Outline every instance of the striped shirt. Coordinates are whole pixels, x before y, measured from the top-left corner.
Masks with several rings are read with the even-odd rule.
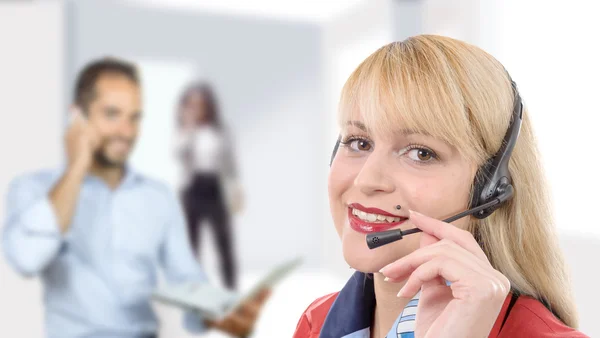
[[[420,292],[409,301],[387,335],[386,338],[414,338],[415,322]]]

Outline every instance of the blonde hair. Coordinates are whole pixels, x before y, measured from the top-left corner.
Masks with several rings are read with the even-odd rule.
[[[339,121],[343,125],[359,115],[363,122],[372,132],[393,133],[400,127],[436,137],[456,147],[465,158],[480,166],[497,152],[510,122],[514,97],[509,76],[501,64],[489,54],[474,46],[451,38],[429,35],[421,35],[383,46],[363,61],[347,80],[341,95]],[[555,232],[553,214],[535,137],[527,110],[525,108],[520,134],[508,164],[516,194],[514,198],[484,220],[472,219],[469,230],[481,240],[484,250],[492,265],[509,279],[513,290],[545,302],[566,325],[577,328],[577,316],[567,271]]]

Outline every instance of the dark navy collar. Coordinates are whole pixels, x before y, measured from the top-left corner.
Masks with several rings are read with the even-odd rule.
[[[322,328],[319,338],[339,338],[371,327],[376,302],[375,297],[373,276],[360,272],[355,272],[337,296],[329,311]]]

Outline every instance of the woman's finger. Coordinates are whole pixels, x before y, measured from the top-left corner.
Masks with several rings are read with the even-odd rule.
[[[426,247],[427,246],[432,245],[439,242],[441,240],[440,239],[432,235],[425,232],[423,232],[421,233],[420,244],[420,248]]]
[[[402,277],[396,278],[386,275],[384,271],[387,273],[388,268],[393,269],[393,266],[395,266],[395,262],[387,265],[378,271],[385,276],[385,281],[391,283],[402,282],[406,279],[404,275]],[[421,242],[419,247],[422,248],[439,242],[439,239],[423,231],[420,236],[421,236]]]
[[[452,282],[459,280],[460,276],[465,276],[468,272],[464,267],[447,258],[436,258],[436,259],[429,261],[415,269],[399,292],[398,297],[412,298],[420,291],[422,285],[428,282],[433,281],[441,277]],[[450,271],[443,271],[445,265],[446,266],[450,267]]]
[[[424,284],[432,282],[441,277],[451,282],[450,288],[452,289],[453,297],[458,299],[483,300],[490,300],[497,297],[504,298],[509,291],[510,285],[499,279],[492,276],[484,275],[472,270],[456,261],[452,259],[444,257],[439,257],[420,266],[414,271],[398,294],[399,297],[413,297],[421,288]]]
[[[384,267],[380,272],[387,277],[393,280],[404,280],[420,266],[431,260],[438,258],[449,258],[459,262],[463,265],[482,274],[494,277],[493,269],[489,263],[481,261],[471,253],[450,240],[445,239],[429,246],[421,248],[402,258]]]
[[[411,210],[410,213],[410,222],[415,226],[425,232],[439,239],[447,239],[451,240],[475,255],[481,260],[488,261],[488,260],[485,254],[470,232],[461,229],[448,223],[426,216]]]

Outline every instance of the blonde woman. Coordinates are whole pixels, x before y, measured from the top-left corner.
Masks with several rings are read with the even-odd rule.
[[[384,46],[367,58],[353,73],[345,84],[340,101],[340,146],[332,160],[329,178],[330,207],[336,229],[341,239],[344,258],[356,272],[341,291],[320,298],[311,304],[300,319],[294,337],[365,337],[585,337],[577,329],[577,315],[564,262],[556,238],[549,199],[530,118],[526,109],[516,112],[519,95],[502,64],[477,47],[446,37],[423,35]],[[466,216],[449,224],[441,221],[471,208],[479,180],[489,179],[486,167],[498,152],[519,114],[520,129],[507,164],[515,194],[487,217]],[[367,246],[366,235],[382,230],[415,228],[422,230],[374,250]]]

